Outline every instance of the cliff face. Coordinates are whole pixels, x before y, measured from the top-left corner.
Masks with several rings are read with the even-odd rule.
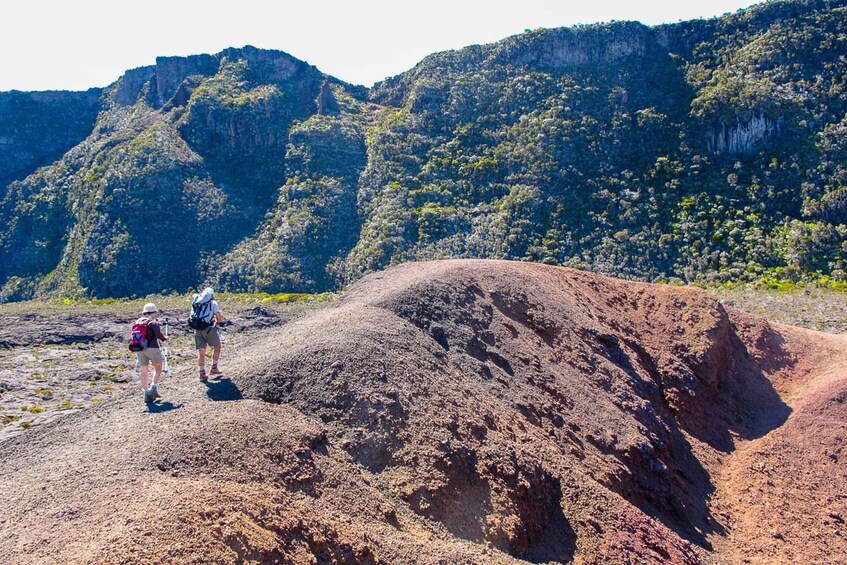
[[[222,259],[214,279],[218,285],[235,290],[251,290],[257,288],[283,288],[293,291],[308,291],[332,288],[335,283],[334,267],[342,261],[358,239],[360,224],[357,190],[359,178],[367,163],[366,135],[368,119],[373,109],[348,97],[340,103],[333,91],[343,94],[342,89],[324,83],[317,101],[319,113],[291,128],[285,160],[289,176],[280,190],[274,210],[256,230],[255,236],[239,244]]]
[[[155,65],[131,70],[107,90],[84,93],[9,93],[0,95],[0,182],[0,300],[47,294],[126,295],[189,287],[203,281],[238,290],[317,291],[338,288],[366,273],[402,261],[456,257],[508,258],[568,265],[632,278],[718,281],[760,278],[847,278],[847,211],[845,118],[843,38],[847,32],[844,0],[798,0],[768,3],[719,19],[650,27],[628,22],[529,32],[492,44],[433,54],[408,71],[367,89],[348,85],[287,54],[247,47],[209,55],[158,58]],[[152,273],[146,266],[148,255],[158,258]]]
[[[650,28],[636,22],[624,22],[624,23],[606,28],[592,29],[572,29],[566,28],[533,32],[537,36],[530,41],[519,41],[512,47],[507,40],[498,56],[499,61],[508,64],[532,65],[555,69],[591,64],[601,64],[613,62],[626,57],[643,55],[649,49],[649,44],[655,41]]]
[[[187,57],[158,57],[156,61],[155,72],[157,99],[158,105],[162,106],[172,99],[177,93],[180,87],[189,76],[207,77],[215,75],[220,64],[216,57],[209,55],[198,55]],[[184,105],[185,101],[177,105]]]
[[[771,119],[764,115],[760,115],[751,118],[745,122],[738,121],[733,125],[721,124],[712,134],[708,141],[708,147],[711,153],[727,152],[732,154],[745,153],[750,153],[755,150],[756,146],[772,135],[779,134],[779,121]]]
[[[90,132],[99,110],[100,89],[91,89],[84,92],[65,92],[59,91],[37,92],[0,92],[0,186],[4,187],[10,182],[24,177],[40,166],[51,164],[65,152],[83,140]]]

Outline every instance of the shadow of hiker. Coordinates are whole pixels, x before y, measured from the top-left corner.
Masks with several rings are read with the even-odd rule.
[[[173,404],[172,402],[166,401],[167,402],[155,403],[151,403],[147,404],[148,412],[151,413],[159,413],[166,412],[172,410],[181,408],[183,404]]]
[[[223,377],[215,381],[205,381],[204,383],[207,387],[207,394],[210,399],[214,401],[232,401],[242,399],[242,394],[235,384],[228,377]]]

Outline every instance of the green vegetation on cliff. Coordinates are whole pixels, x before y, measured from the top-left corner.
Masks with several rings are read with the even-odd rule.
[[[842,2],[771,2],[723,19],[648,28],[634,22],[530,32],[493,45],[430,56],[410,72],[378,85],[371,94],[375,101],[402,107],[393,123],[370,135],[383,158],[372,160],[378,179],[368,184],[387,187],[375,193],[359,243],[349,264],[351,272],[375,267],[367,262],[388,247],[390,259],[465,256],[505,257],[570,265],[625,277],[696,281],[754,279],[768,273],[795,279],[828,274],[843,280],[847,237],[843,161],[845,121],[845,59],[847,20]],[[436,206],[440,232],[430,236],[432,220],[420,212]]]
[[[52,294],[64,295],[125,296],[191,288],[206,272],[217,268],[216,258],[253,233],[273,204],[276,188],[286,182],[285,152],[292,123],[309,116],[326,77],[315,69],[282,53],[249,49],[224,51],[211,72],[205,59],[176,68],[181,75],[174,81],[172,61],[131,71],[110,89],[91,134],[54,164],[9,185],[0,209],[9,222],[0,229],[0,281],[5,282],[0,300]],[[162,91],[163,82],[180,84],[174,92]]]
[[[94,131],[57,161],[7,185],[0,202],[0,301],[46,294],[104,296],[186,289],[204,279],[236,291],[311,292],[338,288],[366,272],[402,261],[452,257],[508,258],[574,266],[629,278],[709,282],[759,279],[847,281],[847,2],[823,0],[771,1],[730,16],[654,27],[628,22],[533,31],[493,44],[431,55],[413,69],[367,90],[340,82],[283,53],[246,48],[187,58],[160,58],[155,66],[134,69],[104,92]]]

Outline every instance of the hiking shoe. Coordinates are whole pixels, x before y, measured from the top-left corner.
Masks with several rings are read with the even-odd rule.
[[[161,398],[161,396],[158,391],[157,389],[150,388],[150,397],[154,400],[160,398]]]
[[[208,380],[207,377],[206,371],[204,370],[199,372],[199,378],[201,381],[205,381]]]
[[[157,397],[152,394],[150,390],[145,390],[144,393],[144,399],[145,403],[153,403]]]
[[[210,374],[214,375],[218,375],[223,374],[221,370],[215,365],[213,365],[211,369]]]

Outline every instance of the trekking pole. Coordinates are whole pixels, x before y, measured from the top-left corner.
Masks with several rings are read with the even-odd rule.
[[[170,376],[170,370],[168,361],[169,351],[169,342],[165,341],[162,345],[160,343],[163,360],[163,373]],[[169,338],[168,331],[169,323],[169,319],[165,317],[164,324],[164,334],[165,338]]]

